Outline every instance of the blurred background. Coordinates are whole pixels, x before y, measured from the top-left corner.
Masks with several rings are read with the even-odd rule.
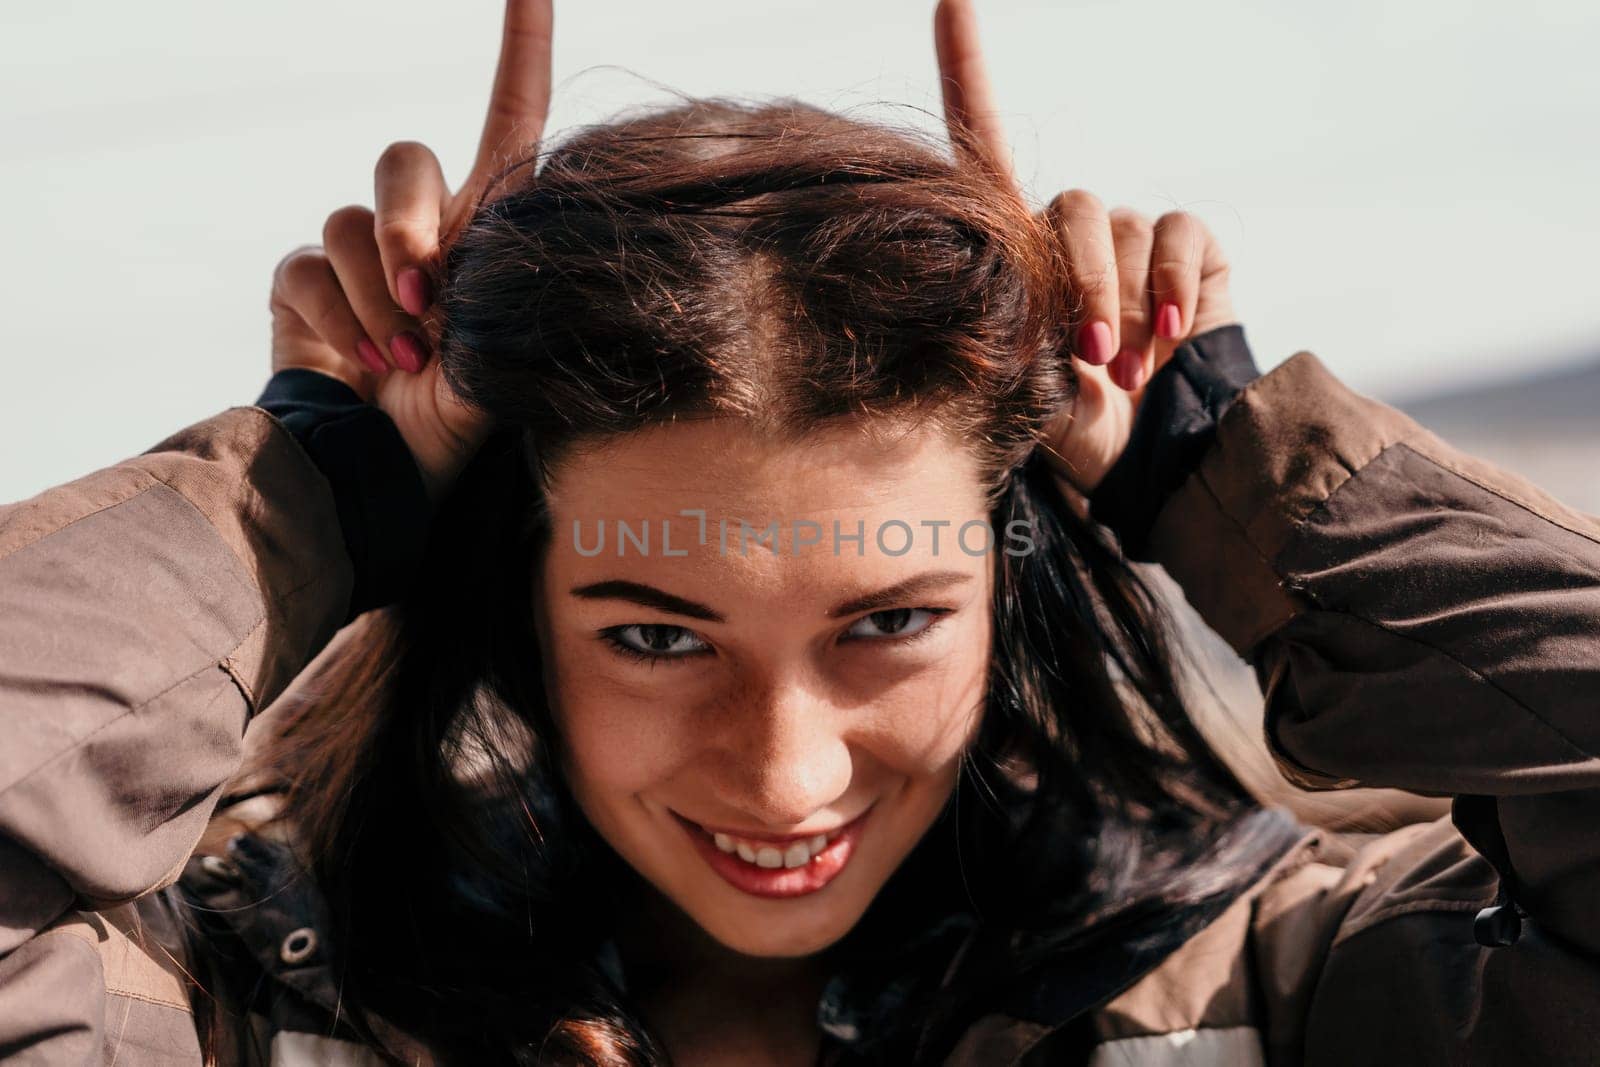
[[[1212,3],[979,0],[980,24],[1020,172],[1038,203],[1071,186],[1153,214],[1184,208],[1208,221],[1235,264],[1235,300],[1263,369],[1309,348],[1354,388],[1402,406],[1464,448],[1522,472],[1573,506],[1600,513],[1600,307],[1595,239],[1600,233],[1600,64],[1600,6],[1582,0],[1349,2],[1335,6],[1220,0]],[[0,195],[8,205],[0,301],[6,332],[0,359],[0,501],[15,500],[142,450],[180,427],[256,396],[267,375],[267,294],[273,265],[296,245],[319,242],[323,218],[341,204],[371,201],[371,165],[388,142],[414,138],[432,145],[454,181],[471,161],[499,38],[498,0],[282,0],[267,6],[164,0],[139,3],[6,4],[0,30]],[[929,0],[683,0],[661,3],[556,0],[554,132],[679,93],[784,96],[932,129],[940,127]],[[1213,642],[1205,657],[1227,704],[1249,725],[1249,673]]]

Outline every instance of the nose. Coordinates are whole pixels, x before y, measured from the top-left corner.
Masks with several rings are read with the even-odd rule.
[[[719,703],[709,731],[717,788],[730,816],[747,822],[755,829],[781,832],[813,822],[817,813],[847,793],[852,775],[852,758],[839,707],[792,677],[731,696]]]

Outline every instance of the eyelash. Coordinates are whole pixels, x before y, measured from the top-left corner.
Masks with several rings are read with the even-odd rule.
[[[627,624],[601,629],[600,636],[613,650],[627,658],[653,666],[664,661],[686,660],[700,654],[696,652],[674,654],[645,652],[623,642],[618,635],[622,631],[645,625],[665,626],[670,624]],[[953,608],[925,607],[886,609],[860,617],[866,619],[881,614],[904,610],[928,612],[933,618],[922,629],[908,636],[903,637],[893,636],[855,638],[860,640],[890,644],[909,645],[927,636],[940,626],[942,619],[953,612]],[[681,626],[673,629],[687,630]]]

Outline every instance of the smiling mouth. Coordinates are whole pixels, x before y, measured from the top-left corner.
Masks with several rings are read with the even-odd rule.
[[[698,827],[700,834],[710,838],[719,850],[726,854],[737,855],[743,860],[763,868],[794,868],[810,862],[823,852],[844,830],[842,826],[835,830],[806,837],[796,837],[777,842],[728,833],[711,831],[704,827]]]
[[[711,831],[673,811],[673,816],[685,830],[700,855],[726,882],[751,895],[769,898],[785,898],[809,894],[822,888],[841,872],[858,844],[868,811],[832,831],[776,842]]]

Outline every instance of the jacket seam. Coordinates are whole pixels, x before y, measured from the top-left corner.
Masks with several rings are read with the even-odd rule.
[[[96,945],[66,930],[55,928],[48,928],[35,934],[33,941],[37,943],[46,938],[64,939],[67,944],[79,946],[79,951],[85,952],[94,963],[101,976],[101,987],[104,994],[142,1002],[176,1011],[189,1015],[193,1014],[192,1005],[179,1006],[171,1001],[112,983],[107,977],[105,960]],[[127,1022],[124,1016],[123,1025]]]
[[[1421,639],[1405,635],[1359,613],[1326,606],[1323,610],[1335,611],[1368,624],[1390,635],[1420,645],[1457,666],[1501,694],[1510,702],[1549,730],[1574,751],[1585,758],[1596,757],[1568,737],[1531,707],[1506,690],[1495,681],[1443,649]],[[1412,454],[1449,472],[1527,513],[1594,543],[1600,543],[1600,539],[1576,530],[1543,514],[1535,509],[1490,487],[1411,445],[1410,441],[1423,439],[1418,435],[1412,435],[1386,446],[1364,465],[1363,469],[1393,449],[1401,446]],[[1318,513],[1325,514],[1335,492],[1347,485],[1351,479],[1346,479],[1320,502],[1297,527],[1310,526]],[[1273,572],[1282,574],[1275,566]]]
[[[278,435],[287,440],[301,457],[305,465],[319,478],[327,483],[328,479],[304,445],[282,421],[277,415],[258,405],[238,405],[227,410],[243,410],[266,419]]]
[[[1420,912],[1432,912],[1442,914],[1462,912],[1477,912],[1493,901],[1494,895],[1490,894],[1477,900],[1466,900],[1432,897],[1389,906],[1381,909],[1340,930],[1330,943],[1330,950],[1389,920]]]
[[[11,791],[22,786],[65,756],[81,747],[102,732],[121,723],[128,717],[136,714],[170,692],[212,670],[222,669],[214,659],[189,674],[184,676],[165,688],[123,711],[49,756],[25,774],[0,788],[0,800],[4,799]],[[216,695],[207,702],[208,707],[215,702]]]
[[[262,610],[265,615],[265,596],[257,583],[252,577],[256,572],[250,561],[243,558],[235,547],[229,543],[227,538],[223,537],[210,517],[184,493],[158,476],[151,474],[156,482],[168,488],[181,499],[194,511],[239,564],[247,579],[246,583],[262,602]],[[317,580],[314,572],[282,595],[286,600]]]
[[[305,447],[282,422],[276,415],[256,405],[238,405],[224,411],[244,411],[267,421],[276,435],[287,441],[292,450],[300,456],[303,464],[317,481],[321,483],[332,494],[332,485]],[[306,575],[305,579],[280,595],[283,600],[288,601],[307,588],[316,584],[322,577],[321,573],[313,570]],[[348,560],[348,549],[341,536],[338,547]],[[235,648],[234,652],[248,640],[248,633]],[[341,527],[335,512],[335,527]],[[264,610],[263,621],[269,617],[269,613]],[[252,628],[251,634],[260,626]],[[266,597],[262,595],[264,606]]]
[[[1307,515],[1324,505],[1331,496],[1356,476],[1365,465],[1353,466],[1338,449],[1323,444],[1307,450],[1330,460],[1346,474],[1339,483],[1331,486],[1299,517],[1279,505],[1283,503],[1283,486],[1275,487],[1264,506],[1249,518],[1249,523],[1237,519],[1221,503],[1212,488],[1204,464],[1199,470],[1208,493],[1216,504],[1218,511],[1227,516],[1268,569],[1281,578],[1272,560],[1249,533],[1249,525],[1264,512],[1271,512],[1286,532],[1291,533],[1304,522]],[[1244,412],[1258,410],[1241,400],[1254,401],[1273,371],[1270,371],[1246,384],[1218,421],[1217,428],[1219,439],[1225,425],[1231,425],[1230,416],[1240,419],[1245,419]],[[1289,358],[1293,360],[1304,354],[1315,361],[1316,357],[1308,351],[1302,351]],[[1373,460],[1391,445],[1381,447]]]
[[[241,566],[247,577],[256,573],[250,561],[244,558],[239,553],[217,529],[210,517],[182,491],[155,473],[141,467],[137,469],[152,479],[154,483],[164,485],[190,506]],[[233,411],[243,411],[266,420],[276,433],[287,439],[313,475],[326,485],[326,478],[291,433],[269,412],[255,406],[241,405],[226,409],[223,414]],[[314,572],[307,575],[305,579],[281,595],[287,600],[317,581],[319,576]],[[265,597],[254,580],[247,582],[265,605]]]
[[[1206,472],[1202,470],[1198,481],[1218,513],[1224,517],[1230,525],[1234,527],[1256,555],[1257,560],[1276,575],[1276,571],[1270,559],[1250,534],[1247,524],[1241,521],[1224,505],[1214,489]]]
[[[101,732],[123,721],[127,716],[136,714],[175,689],[213,669],[219,670],[235,684],[244,698],[251,718],[259,709],[259,702],[249,688],[237,675],[232,667],[232,658],[270,619],[264,607],[265,598],[257,586],[250,584],[251,588],[263,605],[247,633],[222,657],[211,656],[206,663],[162,689],[126,709],[89,732],[78,737],[65,747],[51,754],[24,775],[0,787],[0,800],[12,790],[22,785],[63,756],[82,746]],[[282,594],[286,601],[317,581],[314,575]],[[116,506],[138,496],[159,484],[173,489],[158,477],[140,492],[97,511]],[[172,490],[190,504],[215,535],[215,526],[180,491]],[[65,529],[70,523],[56,529]]]
[[[332,483],[305,446],[282,421],[278,416],[258,405],[240,405],[226,410],[244,410],[265,419],[277,435],[284,439],[301,458],[304,465],[327,490],[331,498],[334,494]],[[285,593],[283,598],[288,599],[316,582],[320,576],[313,572],[301,583]],[[335,508],[335,525],[340,531],[339,547],[349,560],[349,548],[343,539],[342,524]],[[350,563],[354,566],[355,561],[350,559]]]
[[[230,651],[218,661],[218,665],[234,682],[246,700],[252,719],[259,712],[259,703],[251,687],[242,676],[241,671],[235,666],[235,658],[239,652],[269,621],[267,613],[263,610],[262,614],[244,637],[240,639]]]
[[[166,483],[142,467],[125,468],[133,471],[149,480],[135,491],[117,499],[106,503],[56,526],[43,530],[35,537],[14,547],[0,556],[0,563],[89,518],[133,500],[154,488],[156,484],[166,485]],[[119,469],[114,466],[112,470]]]
[[[1600,539],[1572,528],[1545,515],[1541,512],[1476,481],[1466,474],[1446,464],[1438,462],[1432,456],[1413,447],[1406,442],[1398,442],[1392,447],[1402,448],[1422,461],[1429,463],[1502,500],[1521,511],[1593,544],[1600,545]],[[1600,579],[1600,572],[1587,560],[1551,543],[1540,542],[1547,548],[1596,579]],[[1307,519],[1308,526],[1318,513],[1324,513],[1331,500],[1331,493],[1329,499],[1322,502]]]
[[[115,987],[108,984],[104,987],[107,995],[121,997],[164,1008],[189,1015],[193,1014],[192,1005],[181,1005],[165,999],[140,992],[135,990]]]
[[[1201,469],[1197,482],[1217,513],[1236,530],[1255,555],[1258,562],[1277,580],[1279,587],[1289,593],[1282,575],[1250,534],[1247,526],[1232,514],[1223,504],[1211,483],[1205,471]],[[1253,630],[1244,644],[1245,649],[1253,648],[1304,611],[1304,606],[1294,603],[1292,595],[1288,597],[1292,612],[1285,618],[1280,618],[1276,614]]]
[[[1414,446],[1411,442],[1416,441],[1426,443],[1426,438],[1414,435],[1396,443],[1421,458],[1452,473],[1480,489],[1533,516],[1594,544],[1600,544],[1600,534],[1576,528],[1575,525],[1548,514],[1534,505],[1510,495],[1474,477],[1469,473],[1429,452]]]
[[[259,602],[258,615],[245,635],[222,657],[213,659],[211,665],[219,668],[237,685],[246,701],[248,717],[252,718],[260,711],[260,701],[232,668],[232,658],[263,625],[270,622],[271,614],[265,593],[253,577],[257,572],[221,534],[209,516],[184,493],[153,472],[143,471],[158,484],[164,485],[188,504],[240,565],[250,588]],[[224,410],[223,414],[233,411],[248,412],[250,416],[266,420],[274,433],[287,440],[312,474],[325,482],[327,481],[303,447],[277,418],[264,409],[251,405],[239,405]],[[279,600],[285,604],[319,581],[320,574],[313,569],[299,582],[279,595]],[[193,677],[203,672],[203,668],[188,677]]]
[[[198,513],[207,526],[215,532],[215,524],[185,493],[157,474],[138,463],[148,457],[158,453],[148,451],[119,462],[106,470],[129,470],[148,480],[134,492],[104,504],[55,527],[44,530],[38,536],[14,547],[0,556],[2,561],[86,519],[132,500],[158,485],[168,488]],[[223,414],[232,411],[243,411],[266,419],[276,433],[287,439],[313,473],[326,480],[309,455],[288,430],[271,413],[252,405],[239,405],[224,410]],[[241,558],[236,550],[219,536],[231,554],[249,572],[249,562]],[[296,588],[295,592],[316,579],[312,578]]]
[[[1453,664],[1495,691],[1533,720],[1543,726],[1575,753],[1587,760],[1597,757],[1579,745],[1527,704],[1505,689],[1494,680],[1436,645],[1413,636],[1403,634],[1355,611],[1330,606],[1319,602],[1317,609],[1355,619],[1397,639],[1410,642]],[[1395,447],[1401,447],[1537,517],[1544,518],[1540,513],[1486,486],[1411,446],[1408,442],[1418,437],[1413,435],[1387,445],[1361,466],[1361,471]],[[1299,521],[1290,520],[1291,532],[1310,526],[1318,514],[1325,514],[1335,492],[1349,485],[1358,472],[1353,473],[1327,494]],[[1296,581],[1296,587],[1309,596],[1316,596],[1274,563],[1268,563],[1269,569],[1283,582]],[[1303,768],[1327,778],[1340,779],[1345,777],[1317,770],[1293,760]],[[1553,525],[1566,529],[1562,523],[1547,519]],[[1595,540],[1577,531],[1568,531],[1591,540]],[[1279,557],[1289,549],[1287,543]],[[1340,466],[1349,467],[1341,461]]]
[[[1416,645],[1452,664],[1495,691],[1514,707],[1520,709],[1533,721],[1542,726],[1576,754],[1585,759],[1597,758],[1543,717],[1533,708],[1506,690],[1494,680],[1446,651],[1431,643],[1395,630],[1357,612],[1342,608],[1324,606],[1320,610],[1333,614],[1341,615],[1372,627],[1396,639]],[[1326,777],[1341,777],[1317,770]]]

